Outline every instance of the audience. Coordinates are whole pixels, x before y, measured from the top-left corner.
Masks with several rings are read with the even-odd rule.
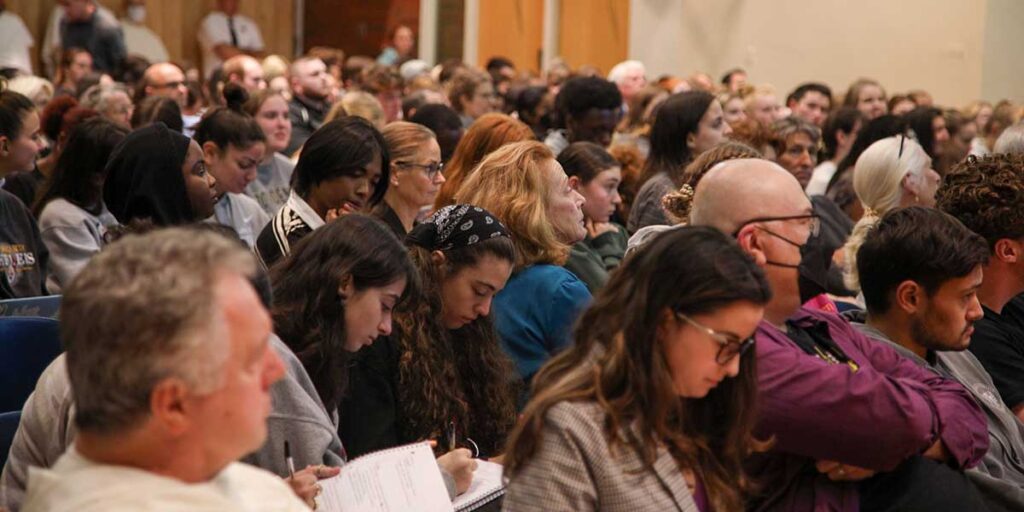
[[[290,141],[292,128],[290,120],[287,100],[281,94],[269,89],[263,89],[252,93],[243,105],[243,110],[254,118],[264,133],[266,150],[257,168],[256,178],[246,186],[245,194],[256,200],[267,215],[274,215],[287,200],[290,189],[290,182],[294,167],[290,159],[282,153],[287,147]]]
[[[24,167],[20,169],[13,169],[5,176],[2,188],[19,198],[27,206],[33,205],[36,199],[36,195],[41,185],[53,172],[67,135],[64,118],[76,108],[78,102],[72,97],[64,96],[55,99],[48,103],[39,115],[38,120],[42,137],[38,141],[39,146],[33,154],[23,153],[21,157],[24,161]],[[32,162],[37,155],[43,155],[47,148],[47,142],[49,153]],[[22,146],[23,151],[31,148]]]
[[[632,232],[649,225],[663,225],[669,223],[660,202],[665,195],[681,186],[683,170],[694,158],[720,142],[732,132],[731,127],[724,121],[721,106],[712,94],[702,91],[691,91],[672,95],[659,107],[651,131],[651,151],[642,173],[641,184],[634,201],[627,228]]]
[[[511,273],[516,254],[508,231],[485,210],[468,205],[454,205],[443,208],[412,230],[407,240],[411,258],[421,284],[394,312],[395,330],[358,354],[351,370],[351,385],[341,409],[361,413],[342,416],[340,433],[351,456],[425,439],[436,439],[439,454],[451,449],[450,443],[473,449],[477,457],[493,457],[504,452],[505,438],[515,421],[518,378],[511,360],[502,352],[489,314],[494,296],[503,289]]]
[[[252,19],[238,13],[240,0],[216,0],[216,9],[208,14],[201,20],[197,36],[203,55],[203,78],[209,79],[216,69],[220,68],[224,62],[234,56],[244,54],[259,57],[263,57],[264,43],[260,28]]]
[[[945,118],[941,109],[933,107],[919,107],[903,115],[907,125],[930,158],[937,161],[942,155],[942,150],[950,138],[950,134],[946,126]]]
[[[757,383],[753,336],[772,292],[762,270],[726,236],[708,228],[682,228],[655,240],[642,252],[626,260],[580,319],[573,345],[542,368],[534,379],[534,395],[511,436],[505,474],[511,478],[503,509],[511,511],[572,510],[742,510],[745,495],[751,490],[751,481],[744,475],[743,462],[747,454],[763,445],[753,437]]]
[[[257,267],[251,255],[234,244],[210,233],[170,230],[122,240],[95,257],[65,291],[61,306],[61,337],[67,351],[66,363],[75,410],[76,439],[51,468],[33,470],[26,491],[24,510],[64,510],[92,508],[97,502],[112,510],[175,508],[186,502],[196,507],[229,509],[243,506],[256,510],[306,510],[302,503],[281,480],[263,471],[234,461],[259,447],[266,436],[270,386],[284,374],[282,363],[266,341],[272,323],[248,280]]]
[[[87,89],[81,97],[79,103],[81,107],[97,111],[100,115],[126,129],[131,129],[131,119],[134,109],[130,94],[125,87],[118,85],[106,85],[98,84]]]
[[[315,132],[306,143],[293,172],[291,183],[292,189],[285,204],[275,214],[257,238],[255,249],[261,260],[268,268],[291,251],[292,245],[330,220],[359,211],[369,211],[383,200],[390,178],[390,159],[384,139],[378,131],[365,120],[357,117],[344,117],[326,124]]]
[[[965,472],[992,510],[1020,510],[1024,505],[1024,429],[1014,414],[1000,399],[991,378],[977,359],[967,349],[975,325],[984,315],[977,295],[982,282],[982,268],[989,258],[987,242],[948,215],[933,209],[910,207],[886,214],[865,237],[858,251],[857,270],[867,306],[867,314],[854,315],[854,326],[874,340],[887,344],[906,358],[961,383],[985,411],[988,421],[990,448],[978,466]]]
[[[237,84],[229,83],[224,89],[224,95],[227,106],[214,108],[206,113],[195,129],[194,140],[202,147],[204,164],[211,175],[215,178],[218,197],[212,221],[232,228],[249,247],[255,246],[256,238],[270,221],[269,216],[255,199],[245,195],[248,185],[256,180],[258,164],[263,160],[266,149],[266,138],[262,126],[241,109],[248,98],[244,88]]]
[[[154,64],[147,68],[137,90],[136,99],[137,104],[145,98],[155,96],[163,96],[173,99],[182,108],[186,107],[188,91],[185,81],[185,76],[180,67],[167,62]]]
[[[760,412],[755,431],[760,438],[773,441],[771,449],[748,462],[753,476],[763,483],[762,492],[752,500],[755,509],[790,510],[832,509],[837,510],[907,510],[910,503],[918,510],[984,510],[984,505],[960,470],[975,466],[989,448],[983,413],[963,387],[901,357],[895,350],[867,339],[838,316],[805,307],[798,280],[802,245],[818,231],[820,222],[798,182],[789,172],[765,160],[731,160],[709,171],[697,187],[690,219],[692,225],[710,225],[735,237],[741,247],[763,268],[773,292],[757,334],[756,350]]]
[[[621,181],[621,166],[605,149],[591,142],[576,142],[568,146],[558,157],[558,161],[569,178],[569,185],[584,198],[583,211],[587,235],[583,240],[574,244],[565,267],[585,283],[593,295],[607,282],[609,273],[617,267],[623,258],[629,236],[624,227],[611,220],[622,200],[617,189]]]
[[[571,344],[571,328],[580,312],[588,305],[591,296],[586,287],[577,277],[563,267],[574,244],[585,239],[586,233],[582,208],[585,199],[572,188],[564,171],[548,148],[535,140],[507,144],[487,156],[463,183],[456,194],[458,201],[491,211],[509,230],[516,248],[516,256],[513,274],[506,287],[495,296],[495,324],[504,349],[515,362],[520,377],[528,384],[539,368],[554,354]]]
[[[937,194],[937,205],[987,241],[990,257],[984,268],[984,278],[977,292],[985,316],[976,322],[969,348],[989,373],[1005,404],[1024,422],[1024,354],[1020,349],[1020,340],[1024,338],[1019,315],[1009,315],[1006,306],[1024,291],[1024,281],[1021,270],[1024,260],[1021,256],[1024,224],[1018,219],[1024,205],[1024,155],[997,154],[982,158],[970,157],[947,175]]]
[[[396,66],[409,59],[414,57],[415,35],[410,27],[403,25],[398,25],[390,31],[388,39],[390,45],[384,49],[377,59],[377,63],[389,66]]]
[[[55,86],[55,96],[70,96],[77,99],[75,93],[80,82],[88,75],[93,72],[93,57],[86,49],[71,47],[62,52],[58,70],[54,78]]]
[[[622,108],[627,111],[632,109],[631,103],[635,95],[645,88],[647,84],[645,65],[641,62],[636,60],[628,60],[619,63],[612,67],[607,76],[607,80],[615,84],[619,91],[622,99]]]
[[[66,0],[64,15],[60,22],[60,41],[63,48],[80,48],[90,53],[92,67],[107,74],[115,72],[127,54],[125,47],[123,34],[119,23],[114,19],[101,15],[97,11],[97,5],[91,0]]]
[[[300,58],[292,63],[290,70],[290,88],[292,97],[289,103],[289,115],[292,127],[291,140],[284,153],[290,155],[297,151],[324,122],[325,117],[330,109],[327,99],[330,92],[330,83],[325,64],[320,59],[312,58]]]
[[[863,78],[852,83],[844,97],[844,106],[853,107],[857,108],[868,121],[872,120],[887,113],[886,92],[877,81],[871,79]]]
[[[0,300],[21,297],[31,297],[46,294],[47,265],[48,253],[31,212],[21,200],[5,190],[0,189],[0,278]],[[14,172],[31,169],[37,154],[42,148],[39,115],[33,103],[26,97],[18,93],[0,88],[0,181]]]
[[[399,239],[403,239],[413,228],[422,210],[432,206],[441,186],[445,181],[439,146],[433,133],[427,128],[421,125],[409,122],[397,121],[386,126],[382,132],[391,161],[390,181],[383,201],[373,209],[372,214],[387,224]]]
[[[762,85],[756,87],[745,99],[745,109],[747,117],[766,127],[770,127],[777,121],[785,117],[783,108],[776,94],[774,87],[767,85]]]
[[[58,293],[69,285],[74,277],[105,244],[107,229],[117,224],[117,220],[108,210],[102,199],[107,163],[113,150],[128,134],[128,129],[103,118],[95,118],[79,124],[72,130],[52,175],[45,185],[32,210],[37,219],[42,239],[50,254],[47,290],[52,293]]]
[[[863,124],[860,111],[852,107],[840,107],[827,116],[822,131],[822,141],[824,146],[821,158],[825,160],[815,167],[805,190],[808,196],[823,195],[826,191],[828,184],[838,169],[838,165],[849,153]]]
[[[555,99],[555,108],[564,129],[550,131],[544,142],[556,156],[570,144],[576,142],[592,142],[604,148],[610,147],[613,135],[622,115],[622,97],[613,83],[598,77],[572,77],[562,85]]]
[[[791,115],[802,119],[822,129],[832,106],[832,90],[824,84],[813,82],[800,85],[788,96],[786,105],[791,111]]]
[[[120,20],[126,51],[129,56],[136,56],[144,58],[147,62],[169,62],[169,55],[165,45],[158,35],[145,24],[147,13],[146,0],[124,0],[124,15]]]
[[[534,140],[532,130],[525,124],[507,115],[494,113],[483,116],[471,125],[459,142],[451,159],[446,163],[444,174],[446,181],[442,185],[434,204],[435,210],[456,203],[456,193],[462,189],[462,184],[471,177],[485,157],[499,148],[517,142]],[[458,202],[467,202],[462,198],[458,198]]]
[[[264,71],[259,61],[248,55],[241,54],[230,58],[225,61],[222,70],[225,83],[236,83],[240,85],[250,93],[267,87],[267,82],[264,77]]]
[[[455,73],[448,85],[448,98],[451,106],[461,119],[463,127],[467,129],[480,117],[497,110],[497,97],[490,76],[480,71],[465,69]]]
[[[464,135],[465,131],[458,116],[449,106],[441,104],[427,104],[418,109],[415,114],[410,117],[410,121],[427,127],[435,133],[441,152],[441,161],[447,165],[451,164],[456,148]]]

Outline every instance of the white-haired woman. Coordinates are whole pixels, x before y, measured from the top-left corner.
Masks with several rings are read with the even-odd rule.
[[[904,135],[897,135],[877,141],[867,148],[855,162],[853,178],[853,187],[864,208],[864,215],[856,224],[844,249],[845,257],[845,281],[848,288],[859,291],[859,283],[854,272],[848,270],[856,268],[856,254],[866,234],[883,215],[892,210],[915,205],[931,207],[935,206],[935,195],[941,179],[939,175],[932,167],[932,160],[918,142]]]

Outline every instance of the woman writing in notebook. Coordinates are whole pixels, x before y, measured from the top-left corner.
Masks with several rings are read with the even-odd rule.
[[[759,444],[752,437],[755,389],[753,336],[771,292],[762,271],[724,234],[706,227],[684,227],[659,236],[621,265],[579,321],[574,345],[544,366],[533,379],[533,396],[511,436],[505,462],[509,484],[504,511],[562,510],[727,512],[743,510],[743,494],[748,485],[740,462]]]
[[[477,456],[490,457],[502,453],[506,437],[516,418],[515,401],[519,379],[511,360],[503,353],[489,315],[493,297],[505,286],[514,265],[515,249],[507,229],[489,212],[471,205],[447,205],[411,231],[405,242],[422,284],[395,312],[395,332],[361,351],[351,370],[350,388],[341,409],[351,412],[341,418],[340,436],[352,456],[425,439],[438,440],[438,450],[449,451],[453,445],[473,448]]]

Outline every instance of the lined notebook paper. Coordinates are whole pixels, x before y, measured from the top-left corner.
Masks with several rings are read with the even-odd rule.
[[[317,498],[317,511],[338,512],[397,512],[401,511],[452,512],[453,508],[430,445],[424,442],[384,450],[365,455],[347,463],[339,475],[319,482],[324,492]]]
[[[504,494],[505,488],[502,476],[504,466],[483,460],[478,460],[478,467],[474,473],[472,482],[469,489],[464,493],[456,498],[453,504],[456,512],[470,512],[496,499]]]

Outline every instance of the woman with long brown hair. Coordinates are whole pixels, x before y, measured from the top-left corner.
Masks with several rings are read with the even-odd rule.
[[[470,126],[458,144],[450,161],[445,164],[445,182],[438,193],[434,203],[435,210],[456,203],[455,194],[481,161],[493,151],[506,144],[535,139],[532,130],[524,123],[504,114],[493,113],[482,116]]]
[[[489,457],[502,453],[507,434],[515,423],[518,377],[511,361],[502,351],[490,315],[492,300],[508,281],[516,255],[508,230],[490,213],[472,205],[454,205],[443,208],[412,230],[405,242],[422,284],[406,302],[394,311],[395,332],[360,352],[351,370],[351,387],[341,409],[349,413],[341,417],[340,436],[352,456],[425,439],[435,439],[441,452],[451,449],[450,442],[454,438],[458,446],[475,448],[478,456]]]
[[[505,461],[509,484],[504,511],[560,510],[649,511],[741,511],[748,483],[741,462],[758,443],[753,437],[756,373],[752,338],[771,293],[763,272],[728,236],[707,227],[683,227],[658,237],[637,254],[626,259],[578,322],[574,345],[543,367],[533,380],[533,397],[511,437]]]

